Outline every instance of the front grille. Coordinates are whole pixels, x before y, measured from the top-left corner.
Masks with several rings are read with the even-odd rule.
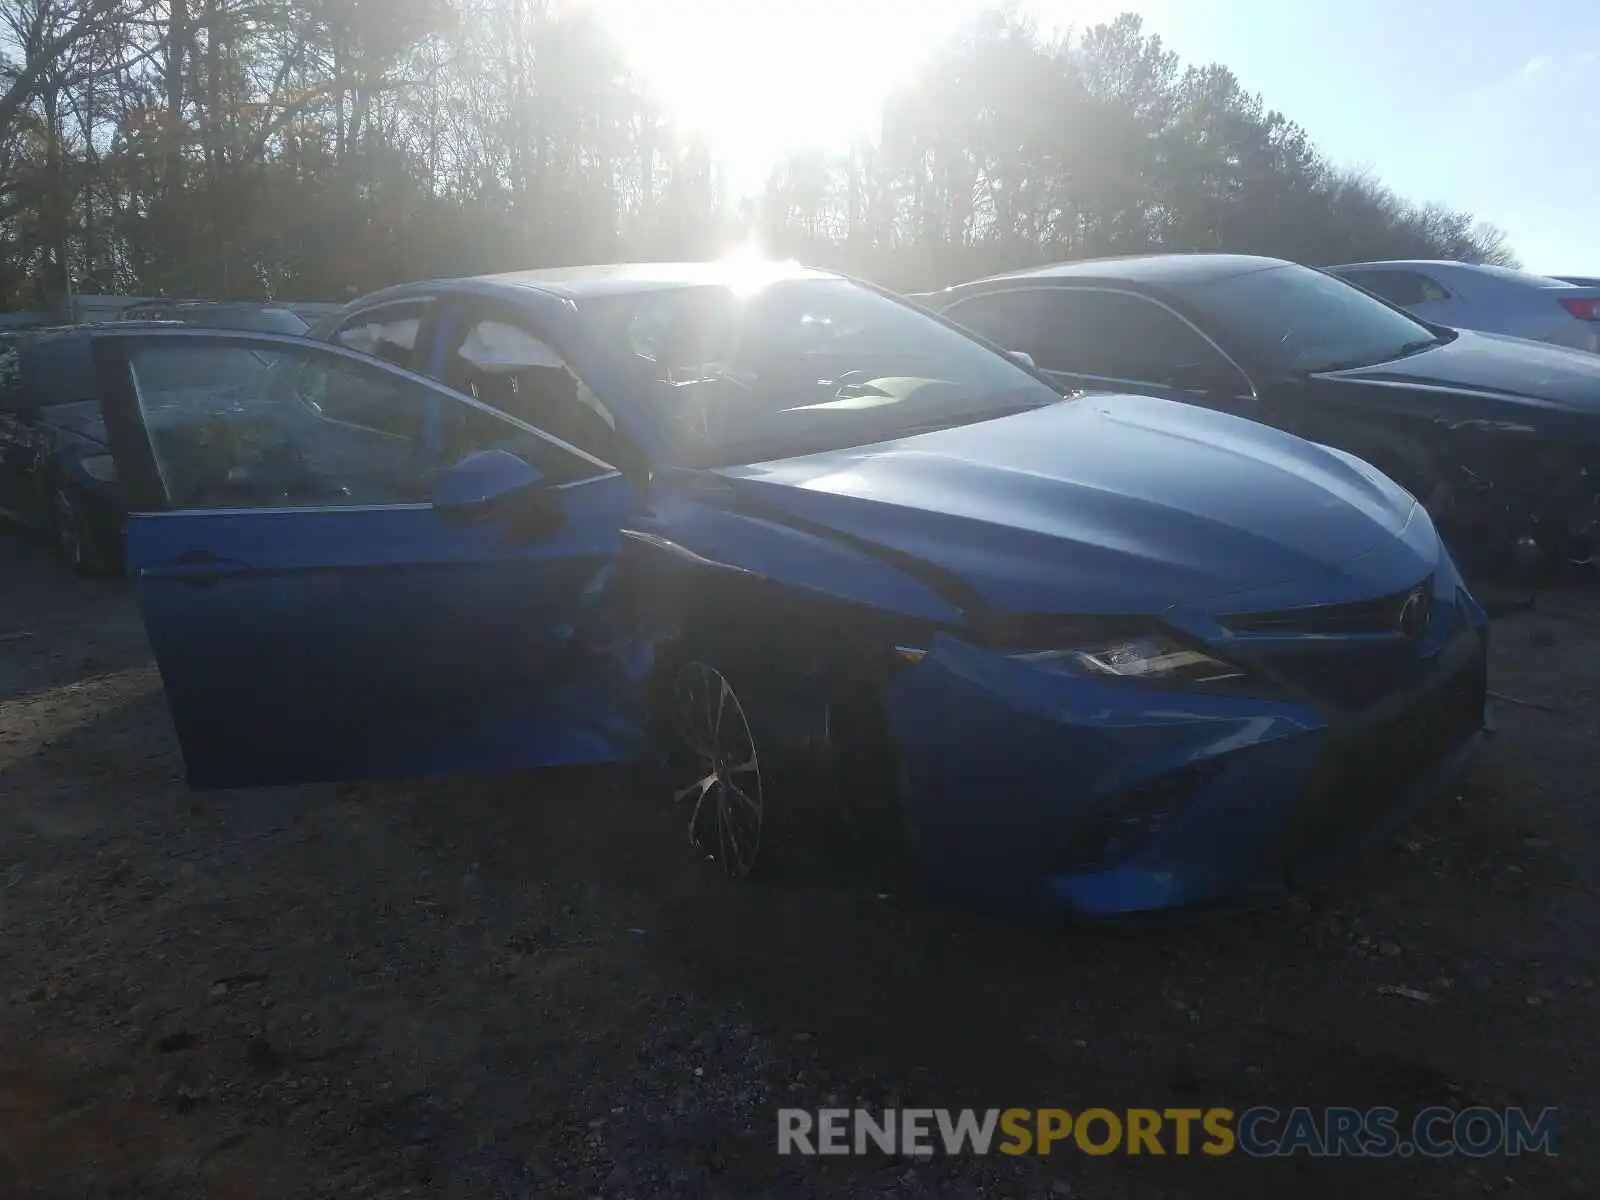
[[[1218,622],[1240,637],[1241,660],[1250,661],[1280,683],[1309,694],[1314,700],[1344,710],[1361,710],[1419,681],[1430,667],[1419,652],[1435,619],[1450,620],[1448,612],[1434,612],[1432,576],[1420,583],[1374,600],[1221,617]]]
[[[1260,660],[1265,667],[1284,682],[1303,690],[1318,701],[1351,711],[1363,709],[1417,682],[1429,665],[1419,658],[1416,648],[1409,644],[1359,647],[1346,644],[1333,645],[1326,649],[1300,650],[1265,656]]]
[[[1340,748],[1317,782],[1304,822],[1292,833],[1293,852],[1326,850],[1345,833],[1362,830],[1380,819],[1404,793],[1482,726],[1487,684],[1485,665],[1479,656],[1440,681],[1426,696],[1364,737]]]
[[[1401,612],[1406,602],[1419,586],[1432,593],[1432,577],[1396,593],[1369,600],[1340,604],[1308,606],[1272,612],[1237,614],[1219,618],[1219,624],[1236,634],[1254,634],[1273,633],[1312,635],[1365,634],[1393,633],[1399,630]]]

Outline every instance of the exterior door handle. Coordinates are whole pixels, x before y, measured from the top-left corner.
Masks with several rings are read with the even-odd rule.
[[[192,587],[211,587],[224,578],[235,577],[248,573],[251,569],[248,564],[237,560],[221,557],[208,550],[190,550],[179,555],[171,568],[159,571],[161,576]]]

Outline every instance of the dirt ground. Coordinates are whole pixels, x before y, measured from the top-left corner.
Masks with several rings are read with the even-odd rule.
[[[1273,912],[1158,933],[1043,934],[902,899],[835,887],[733,888],[707,879],[688,859],[680,822],[643,806],[605,773],[213,795],[187,794],[155,671],[126,587],[75,580],[16,537],[0,536],[0,1197],[735,1196],[1197,1198],[1208,1197],[1592,1197],[1599,1193],[1600,1030],[1599,602],[1565,590],[1496,625],[1496,737],[1466,786],[1328,890]],[[1561,1157],[1350,1160],[1112,1157],[800,1160],[776,1156],[776,1109],[860,1104],[958,1107],[1352,1105],[1560,1108]]]

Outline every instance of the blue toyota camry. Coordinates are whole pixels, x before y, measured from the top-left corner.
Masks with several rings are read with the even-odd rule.
[[[1397,822],[1462,767],[1483,730],[1487,625],[1417,500],[1357,458],[1239,418],[1146,396],[1057,393],[1023,363],[917,307],[850,279],[779,263],[573,269],[404,285],[352,303],[307,338],[183,329],[93,332],[101,400],[129,506],[126,558],[196,789],[642,760],[661,770],[696,852],[739,877],[781,855],[792,814],[823,796],[938,887],[1080,917],[1116,917],[1271,897]]]

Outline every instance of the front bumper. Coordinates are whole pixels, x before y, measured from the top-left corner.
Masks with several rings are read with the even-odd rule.
[[[1047,672],[946,638],[891,686],[888,707],[923,867],[932,885],[967,897],[1084,919],[1122,918],[1181,910],[1271,902],[1391,831],[1465,767],[1482,736],[1487,684],[1487,624],[1464,591],[1436,652],[1426,656],[1411,684],[1356,714],[1340,713],[1303,701],[1162,691]]]

